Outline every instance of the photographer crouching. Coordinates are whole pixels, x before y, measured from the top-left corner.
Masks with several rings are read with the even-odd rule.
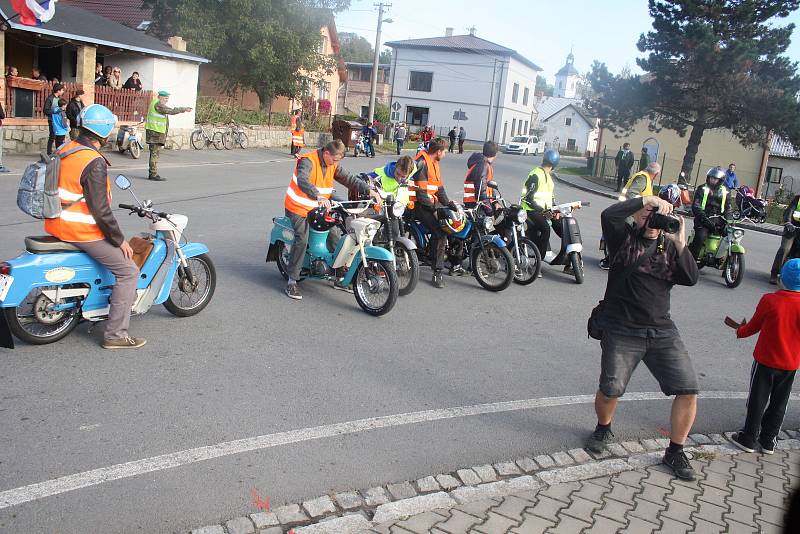
[[[619,399],[624,393],[633,372],[642,360],[658,382],[663,393],[675,397],[672,405],[670,442],[662,462],[671,468],[678,478],[694,481],[695,473],[682,449],[695,418],[698,383],[690,358],[677,329],[670,317],[670,291],[675,284],[690,286],[696,284],[698,277],[697,264],[687,248],[683,218],[670,216],[679,199],[675,198],[677,188],[665,187],[662,194],[666,199],[655,196],[636,198],[615,204],[604,210],[601,216],[602,227],[611,259],[610,271],[604,299],[592,313],[589,323],[590,336],[601,340],[602,355],[599,387],[594,404],[598,420],[596,428],[586,445],[589,450],[599,453],[611,438],[611,422]],[[630,216],[634,225],[625,222]]]

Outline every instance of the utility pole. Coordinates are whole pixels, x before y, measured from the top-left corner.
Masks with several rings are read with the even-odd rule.
[[[374,5],[379,8],[379,14],[377,26],[375,46],[371,79],[368,121],[371,124],[374,120],[374,115],[376,104],[376,100],[377,80],[379,63],[380,49],[381,30],[383,22],[392,23],[391,18],[384,21],[383,17],[385,8],[391,7],[391,4],[386,4],[382,2]]]

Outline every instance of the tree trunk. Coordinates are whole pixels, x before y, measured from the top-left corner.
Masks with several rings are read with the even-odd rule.
[[[267,90],[263,89],[256,89],[256,93],[259,98],[259,104],[261,112],[269,114],[271,110],[272,103],[274,98]]]
[[[692,179],[691,175],[695,161],[696,156],[706,127],[700,116],[698,120],[692,128],[689,138],[682,164],[681,171],[685,174],[687,182],[691,183]]]

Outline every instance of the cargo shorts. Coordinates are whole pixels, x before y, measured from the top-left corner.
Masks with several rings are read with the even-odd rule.
[[[601,342],[602,354],[599,390],[608,398],[617,398],[624,394],[630,379],[638,364],[643,361],[658,382],[661,390],[666,395],[690,395],[697,394],[699,388],[695,371],[688,353],[677,331],[673,335],[656,337],[636,337],[617,334],[605,330]]]

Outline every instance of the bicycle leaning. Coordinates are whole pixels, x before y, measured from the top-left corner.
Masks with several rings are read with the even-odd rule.
[[[243,149],[247,148],[248,144],[248,138],[243,128],[232,120],[223,132],[223,144],[225,149],[231,150],[236,146]]]
[[[222,150],[224,147],[224,133],[216,126],[210,129],[210,134],[204,125],[197,125],[195,129],[191,134],[190,141],[193,148],[200,150],[212,145],[218,150]]]

